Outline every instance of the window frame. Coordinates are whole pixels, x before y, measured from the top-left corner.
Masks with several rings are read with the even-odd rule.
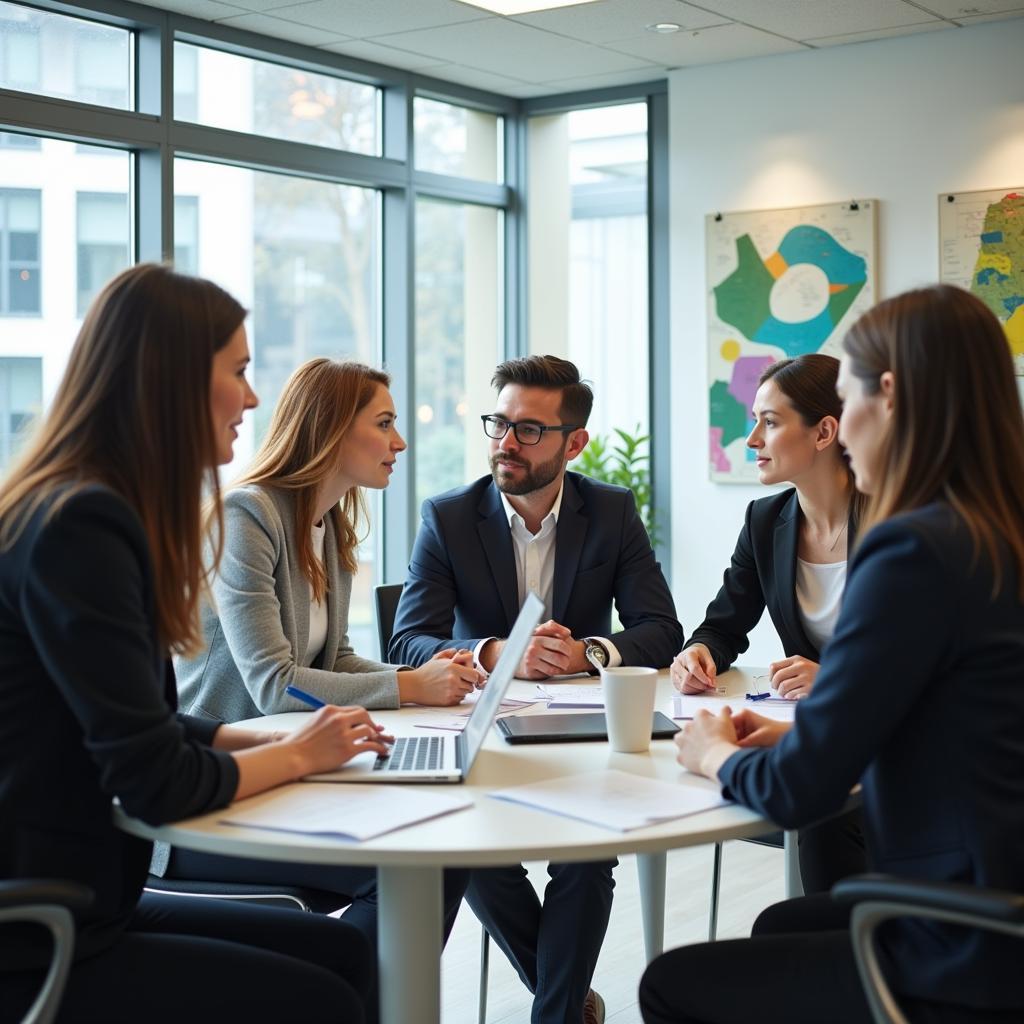
[[[43,256],[42,245],[42,228],[43,214],[41,189],[14,187],[0,187],[0,202],[3,206],[3,215],[0,219],[0,318],[9,319],[39,319],[42,315],[43,298],[42,277]],[[10,253],[8,200],[16,195],[34,197],[36,201],[38,223],[37,234],[37,257],[36,261],[13,260]],[[10,295],[9,274],[16,266],[23,270],[34,269],[38,278],[39,303],[34,311],[11,311],[10,306]]]

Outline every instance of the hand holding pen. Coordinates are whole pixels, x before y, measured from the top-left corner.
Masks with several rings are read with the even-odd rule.
[[[285,741],[294,745],[298,753],[316,766],[307,768],[302,774],[331,769],[345,763],[358,754],[370,751],[378,755],[387,755],[393,736],[384,732],[384,728],[373,721],[367,711],[362,707],[330,705],[297,687],[287,686],[285,692],[316,710],[315,714]]]

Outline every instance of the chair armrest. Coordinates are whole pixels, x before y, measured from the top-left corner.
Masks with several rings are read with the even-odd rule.
[[[878,874],[866,874],[844,879],[831,889],[832,898],[845,903],[858,903],[866,901],[907,904],[907,916],[914,916],[914,908],[925,909],[972,916],[989,921],[1024,925],[1024,895],[954,883],[931,883]]]
[[[0,909],[7,909],[30,905],[54,905],[63,907],[74,912],[79,912],[88,908],[93,902],[94,894],[88,887],[78,883],[65,880],[49,879],[18,879],[0,881]]]

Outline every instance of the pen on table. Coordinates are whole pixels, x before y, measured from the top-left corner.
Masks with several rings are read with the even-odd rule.
[[[746,700],[753,701],[758,701],[767,699],[771,696],[771,692],[765,692],[763,693],[758,693],[754,694],[748,693],[745,696]]]
[[[325,702],[295,686],[290,685],[285,688],[285,692],[315,709],[321,708],[327,705]]]

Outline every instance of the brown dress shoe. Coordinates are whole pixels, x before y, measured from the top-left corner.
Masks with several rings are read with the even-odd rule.
[[[583,1010],[583,1024],[604,1024],[605,1018],[605,1005],[601,996],[595,991],[591,989],[586,997]]]

